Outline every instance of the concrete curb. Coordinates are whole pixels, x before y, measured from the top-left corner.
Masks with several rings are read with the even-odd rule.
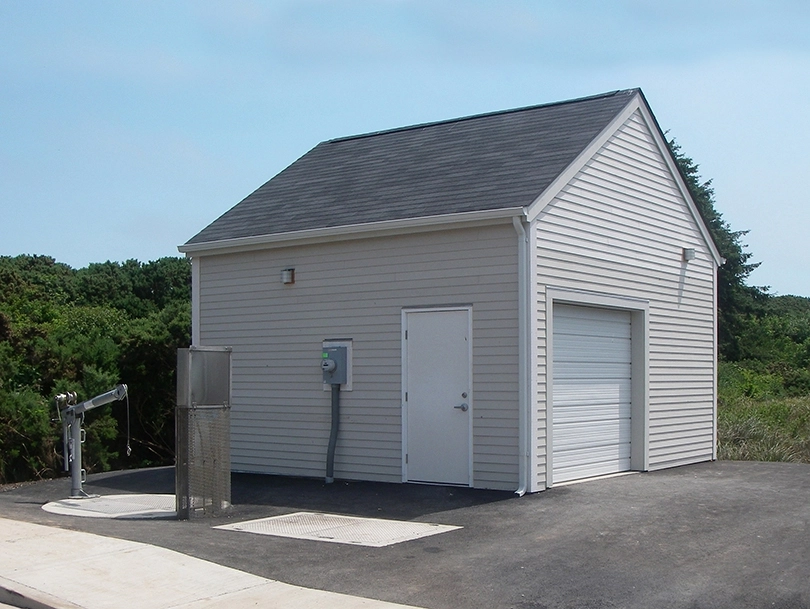
[[[0,602],[25,609],[114,609],[125,605],[130,609],[200,609],[253,607],[355,609],[405,609],[403,605],[300,587],[271,580],[151,545],[0,518],[0,598]]]

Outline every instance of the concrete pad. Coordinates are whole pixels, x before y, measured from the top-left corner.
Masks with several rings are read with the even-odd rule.
[[[151,518],[176,518],[176,500],[175,495],[163,494],[120,494],[116,495],[97,496],[75,499],[63,499],[47,503],[41,508],[48,512],[62,515],[101,518],[117,518],[121,519],[130,518],[140,519]]]
[[[0,609],[8,606],[18,609],[84,609],[79,605],[77,605],[61,598],[51,596],[39,590],[27,587],[6,579],[0,576]],[[9,605],[3,604],[5,600]]]
[[[285,607],[395,608],[403,606],[327,592],[311,590],[270,580],[162,548],[139,543],[0,518],[0,588],[7,590],[0,602],[10,602],[15,597],[29,600],[32,609],[40,607],[98,609],[164,609],[184,607],[221,607],[236,608],[255,605]]]

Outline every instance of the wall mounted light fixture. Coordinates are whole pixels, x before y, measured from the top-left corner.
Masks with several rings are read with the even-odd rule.
[[[281,282],[284,284],[295,284],[295,268],[288,268],[281,271]]]

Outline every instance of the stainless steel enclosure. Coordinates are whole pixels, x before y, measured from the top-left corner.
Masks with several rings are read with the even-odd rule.
[[[176,497],[178,518],[185,519],[203,516],[215,516],[227,512],[231,505],[230,460],[231,357],[231,347],[192,347],[178,350],[176,428]]]

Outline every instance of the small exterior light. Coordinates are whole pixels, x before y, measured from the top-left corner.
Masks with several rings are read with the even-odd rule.
[[[683,260],[687,262],[695,259],[696,255],[696,250],[693,248],[683,248]]]
[[[295,268],[288,268],[281,271],[281,282],[284,284],[295,284]]]

